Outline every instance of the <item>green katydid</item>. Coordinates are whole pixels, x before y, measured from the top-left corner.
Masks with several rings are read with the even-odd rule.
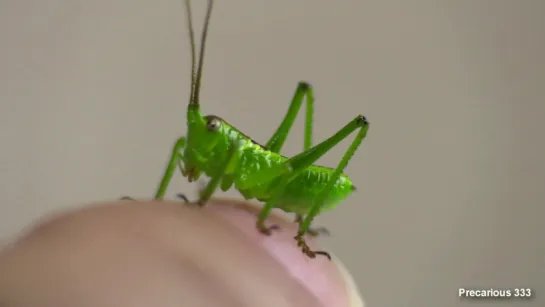
[[[225,191],[233,187],[241,193],[245,199],[256,199],[265,203],[258,216],[256,227],[263,234],[270,235],[272,227],[266,227],[265,222],[273,208],[279,208],[286,212],[295,213],[299,224],[298,233],[294,238],[304,253],[312,259],[319,253],[330,258],[327,252],[310,250],[304,239],[304,235],[309,232],[311,222],[316,215],[334,208],[356,189],[353,184],[343,171],[366,135],[369,124],[364,116],[359,115],[332,136],[319,144],[312,146],[313,107],[314,99],[312,86],[305,82],[299,83],[285,117],[269,141],[264,146],[259,144],[218,116],[201,114],[199,96],[206,39],[214,0],[209,0],[201,37],[199,61],[197,66],[194,34],[190,4],[190,0],[185,1],[192,55],[191,90],[187,113],[187,135],[178,139],[173,148],[169,162],[155,195],[155,199],[162,199],[177,167],[183,175],[191,182],[199,179],[203,173],[211,179],[200,192],[198,204],[203,206],[218,188]],[[306,103],[306,115],[304,141],[304,151],[290,158],[280,155],[281,150],[304,100]],[[352,133],[359,129],[357,135],[336,168],[313,165],[317,160]]]

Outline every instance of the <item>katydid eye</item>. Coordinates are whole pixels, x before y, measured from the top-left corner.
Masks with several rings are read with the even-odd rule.
[[[207,129],[210,131],[214,132],[218,131],[221,125],[221,120],[215,117],[212,117],[208,119],[207,124]]]

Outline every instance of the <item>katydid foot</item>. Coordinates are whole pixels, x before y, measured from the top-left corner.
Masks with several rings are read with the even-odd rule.
[[[177,193],[179,194],[176,194],[176,197],[182,200],[187,204],[187,203],[191,203],[190,202],[185,194],[181,193]]]
[[[183,200],[186,205],[195,205],[195,203],[190,202],[188,198],[185,194],[181,193],[177,194],[176,193],[176,197],[182,200]],[[205,204],[200,201],[197,201],[196,204],[199,207],[203,207],[204,205]]]
[[[277,225],[272,225],[269,227],[265,226],[264,223],[260,223],[259,220],[256,224],[256,228],[257,228],[259,232],[265,235],[270,236],[272,233],[272,231],[279,230],[280,230],[280,227]]]
[[[316,228],[310,228],[306,233],[313,237],[322,236],[329,236],[330,234],[329,230],[327,228],[323,227],[320,227]]]
[[[298,247],[302,248],[302,252],[310,258],[312,258],[312,259],[316,257],[316,255],[322,255],[328,258],[328,260],[332,260],[330,254],[324,251],[315,251],[311,250],[309,246],[307,244],[304,238],[304,233],[299,232],[294,238],[297,242]]]
[[[184,193],[179,193],[175,195],[177,198],[182,200],[187,204],[191,203],[188,198]],[[205,188],[206,184],[205,184],[201,181],[200,180],[199,185],[200,186],[198,190],[199,195],[201,195],[203,192]],[[205,205],[205,202],[200,200],[197,201],[198,206],[200,206],[201,207]]]
[[[176,195],[176,197],[181,199],[182,200],[186,203],[189,203],[189,201],[187,197],[182,193],[180,193]],[[120,200],[137,201],[137,200],[129,196],[124,196],[119,199]]]
[[[330,234],[329,230],[327,228],[323,227],[318,227],[316,228],[311,228],[307,230],[307,234],[308,234],[313,237],[316,237],[322,235],[329,236]],[[303,221],[303,217],[300,215],[296,215],[295,222],[301,225]]]

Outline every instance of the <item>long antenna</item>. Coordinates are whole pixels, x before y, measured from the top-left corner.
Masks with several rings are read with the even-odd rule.
[[[186,0],[186,9],[188,24],[192,56],[191,86],[191,90],[190,99],[189,105],[197,107],[199,106],[199,96],[201,84],[203,63],[204,56],[206,43],[206,39],[213,5],[213,0],[208,1],[207,11],[201,36],[201,41],[199,57],[199,61],[197,71],[195,74],[196,62],[196,55],[195,46],[194,31],[192,21],[191,11],[190,0]]]
[[[186,13],[187,23],[189,34],[191,53],[191,87],[190,91],[189,104],[193,104],[193,96],[195,85],[195,79],[196,59],[195,42],[193,25],[191,9],[190,0],[186,0]]]

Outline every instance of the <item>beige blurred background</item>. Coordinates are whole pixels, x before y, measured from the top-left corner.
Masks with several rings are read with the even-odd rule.
[[[545,2],[539,0],[359,1],[218,0],[213,15],[206,58],[202,99],[204,112],[220,115],[261,142],[266,142],[283,117],[299,79],[311,82],[316,90],[315,141],[324,140],[361,112],[371,123],[370,133],[346,170],[360,189],[336,210],[320,217],[316,223],[328,227],[334,234],[322,244],[342,259],[354,275],[368,306],[459,306],[477,302],[457,298],[458,287],[532,287],[536,296],[532,303],[511,299],[502,306],[536,306],[545,294],[545,245],[543,238],[545,163],[545,100]],[[1,138],[0,209],[0,239],[7,240],[36,219],[58,210],[74,207],[85,202],[112,199],[124,195],[152,197],[175,138],[185,133],[185,110],[189,87],[189,51],[181,0],[148,1],[0,0],[0,134]],[[283,153],[291,155],[301,151],[303,140],[303,121],[300,115]],[[178,177],[168,194],[184,192],[194,196],[197,186]],[[346,142],[319,161],[334,167],[349,144]],[[205,1],[195,1],[195,20],[202,21]]]

